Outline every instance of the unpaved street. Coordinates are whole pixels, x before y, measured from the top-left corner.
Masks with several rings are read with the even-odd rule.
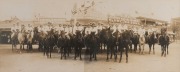
[[[60,60],[60,55],[54,52],[51,59],[46,58],[43,54],[44,53],[35,51],[31,53],[24,52],[21,54],[20,54],[16,52],[12,52],[11,47],[11,45],[5,44],[0,44],[0,72],[180,72],[180,48],[180,40],[179,42],[175,42],[171,44],[170,43],[169,51],[169,55],[166,56],[168,57],[161,57],[161,53],[159,44],[155,46],[156,50],[155,48],[156,52],[155,55],[151,54],[147,54],[148,50],[149,50],[147,45],[146,44],[145,52],[146,54],[145,55],[141,55],[133,53],[129,53],[129,63],[125,63],[125,53],[123,56],[122,63],[114,62],[114,59],[110,60],[111,61],[106,62],[106,55],[105,53],[101,54],[98,54],[97,58],[99,59],[96,61],[89,61],[85,59],[89,58],[83,55],[83,60],[79,60],[79,58],[76,60],[73,59],[74,55],[75,54],[71,54],[70,57],[67,58],[67,60]],[[119,60],[119,56],[118,54],[118,58]]]

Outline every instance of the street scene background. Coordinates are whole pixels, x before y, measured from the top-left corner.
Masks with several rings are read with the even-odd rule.
[[[180,72],[180,37],[180,0],[125,0],[50,0],[4,0],[0,0],[0,72]],[[83,31],[83,28],[90,28],[86,30],[90,33],[97,32],[99,28],[100,30],[105,27],[113,30],[114,33],[117,30],[121,32],[127,30],[131,30],[135,33],[141,33],[141,30],[151,33],[155,32],[156,33],[161,34],[162,28],[166,29],[164,33],[170,37],[169,54],[165,57],[161,55],[161,47],[158,42],[155,45],[155,54],[149,54],[149,47],[146,43],[144,49],[144,54],[134,53],[135,52],[129,53],[129,60],[126,64],[126,56],[124,52],[121,63],[119,63],[120,55],[119,51],[117,54],[117,61],[114,61],[114,57],[108,61],[106,59],[106,50],[97,53],[97,61],[93,60],[89,62],[89,56],[85,52],[86,47],[82,49],[82,60],[76,59],[78,60],[74,60],[74,52],[70,53],[70,56],[65,59],[60,59],[60,53],[55,49],[52,53],[52,58],[47,58],[47,56],[44,56],[42,51],[38,51],[39,46],[37,45],[40,43],[37,38],[32,45],[32,51],[27,51],[27,44],[25,44],[25,50],[22,50],[20,53],[16,50],[12,51],[12,44],[11,35],[17,31],[15,30],[20,30],[23,25],[28,34],[28,32],[33,32],[34,28],[43,28],[42,30],[38,30],[38,32],[45,32],[46,35],[52,29],[59,31],[69,32],[66,35],[69,33],[75,34],[76,30],[75,27],[79,25]],[[17,50],[21,50],[20,49],[20,45],[17,41]],[[69,30],[70,28],[74,29],[74,30]],[[13,26],[15,31],[12,30]]]

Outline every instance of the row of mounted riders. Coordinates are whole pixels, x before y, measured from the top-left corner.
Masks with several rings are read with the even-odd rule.
[[[116,62],[117,60],[117,55],[119,51],[120,53],[120,58],[119,62],[121,62],[122,58],[122,53],[125,52],[126,56],[126,62],[128,62],[128,52],[130,49],[130,52],[137,52],[137,48],[139,44],[139,53],[142,53],[143,55],[144,45],[147,44],[149,45],[149,55],[151,51],[151,47],[153,47],[153,53],[155,53],[154,49],[154,45],[158,42],[162,49],[162,55],[166,56],[166,49],[167,47],[168,48],[169,42],[169,38],[166,34],[162,35],[154,32],[150,34],[149,35],[147,31],[142,38],[139,34],[135,33],[131,30],[126,30],[121,33],[117,31],[113,33],[111,32],[113,32],[110,28],[104,29],[103,29],[96,34],[93,32],[89,33],[91,34],[85,35],[85,27],[84,30],[82,32],[78,31],[76,31],[76,34],[65,34],[65,32],[61,30],[61,34],[59,34],[53,31],[53,29],[46,34],[42,32],[34,31],[34,41],[38,41],[39,45],[39,50],[42,50],[45,56],[52,58],[51,57],[51,53],[55,47],[59,48],[61,56],[61,60],[64,56],[65,60],[66,58],[72,51],[73,50],[75,54],[74,59],[75,59],[78,57],[80,57],[80,61],[82,59],[81,55],[82,51],[82,48],[86,48],[85,52],[90,55],[89,60],[91,61],[93,57],[95,61],[98,58],[96,57],[97,53],[102,52],[104,46],[104,50],[106,47],[107,59],[106,59],[108,62],[109,58],[109,54],[111,59],[114,54],[114,58]],[[134,46],[134,50],[132,50],[132,46]],[[168,49],[167,49],[167,53],[168,53]]]

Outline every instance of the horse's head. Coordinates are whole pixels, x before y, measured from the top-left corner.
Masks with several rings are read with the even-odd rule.
[[[38,27],[34,27],[33,31],[34,33],[38,33]]]
[[[133,32],[130,30],[126,30],[123,32],[123,36],[126,38],[130,38],[133,37]]]

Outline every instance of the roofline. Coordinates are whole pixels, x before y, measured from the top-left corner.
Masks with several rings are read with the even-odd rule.
[[[167,23],[169,22],[161,20],[150,18],[140,16],[135,18],[140,19],[144,19],[152,21],[164,22]]]

